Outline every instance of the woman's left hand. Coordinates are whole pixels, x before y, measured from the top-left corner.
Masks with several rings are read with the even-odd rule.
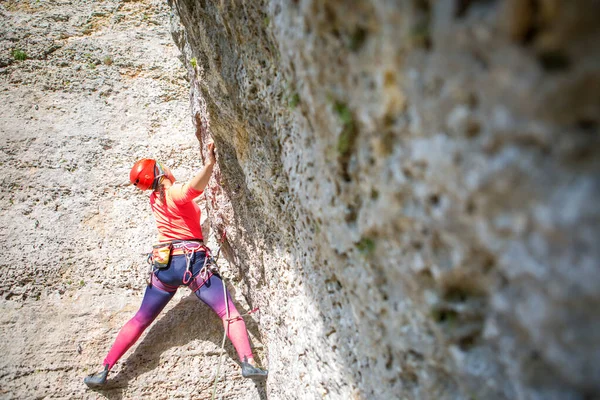
[[[204,166],[199,173],[192,178],[189,183],[190,187],[196,190],[201,191],[205,189],[212,174],[213,168],[216,162],[215,147],[213,142],[207,143],[207,149],[208,153],[204,161]]]
[[[210,142],[212,143],[208,143],[207,147],[208,151],[208,156],[207,163],[213,165],[216,163],[216,158],[214,142]]]

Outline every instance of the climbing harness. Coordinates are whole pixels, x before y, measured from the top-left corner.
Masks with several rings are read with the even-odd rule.
[[[179,248],[181,248],[186,259],[186,270],[183,277],[183,282],[186,286],[190,282],[192,278],[191,263],[192,257],[195,252],[200,251],[205,251],[205,261],[201,273],[205,268],[206,264],[206,260],[209,256],[209,251],[207,247],[202,244],[198,244],[197,242],[181,242],[183,243],[173,245],[175,250],[179,244]]]
[[[200,272],[199,276],[205,281],[216,271],[207,267],[207,262],[210,258],[210,250],[204,244],[202,239],[192,239],[190,240],[176,240],[157,244],[153,246],[153,251],[147,255],[147,262],[150,266],[149,271],[149,278],[147,282],[149,286],[154,284],[158,287],[168,287],[168,285],[161,284],[159,280],[155,278],[153,271],[168,268],[170,257],[177,255],[184,255],[186,259],[186,270],[183,277],[183,282],[186,286],[192,281],[193,275],[191,270],[193,253],[203,251],[206,255],[203,267]],[[194,286],[198,288],[203,284],[199,284]]]

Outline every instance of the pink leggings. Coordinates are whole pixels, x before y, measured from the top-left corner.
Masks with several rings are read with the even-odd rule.
[[[117,336],[116,340],[105,359],[103,365],[108,365],[110,369],[139,338],[144,331],[154,320],[175,294],[176,286],[173,291],[166,291],[155,284],[147,287],[141,306],[135,316],[124,325]],[[216,275],[212,275],[206,282],[195,291],[196,296],[215,311],[222,320],[228,336],[234,346],[241,361],[246,357],[253,358],[244,320],[240,318],[234,319],[240,315],[232,301],[228,290],[227,295],[229,311],[229,322],[223,292],[223,281]],[[175,268],[170,268],[166,271],[160,271],[159,275],[163,281],[161,274],[166,275],[173,275],[170,270],[174,272]],[[167,282],[175,276],[165,276]]]

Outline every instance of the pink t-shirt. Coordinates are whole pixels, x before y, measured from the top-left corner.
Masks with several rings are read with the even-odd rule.
[[[156,222],[159,234],[158,237],[160,242],[172,240],[199,239],[203,239],[200,222],[201,212],[199,206],[192,200],[203,193],[186,184],[174,183],[170,188],[165,191],[165,203],[160,202],[158,192],[153,192],[150,197],[150,203]]]

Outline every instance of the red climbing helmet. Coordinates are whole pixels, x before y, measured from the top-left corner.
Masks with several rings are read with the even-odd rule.
[[[153,187],[156,176],[156,168],[157,164],[155,160],[151,159],[141,159],[135,163],[130,172],[130,180],[132,184],[142,190],[146,190]]]
[[[152,159],[141,159],[135,163],[130,172],[130,180],[132,184],[142,190],[152,189],[156,190],[159,180],[163,176],[173,182],[177,181],[176,180],[169,168]]]

